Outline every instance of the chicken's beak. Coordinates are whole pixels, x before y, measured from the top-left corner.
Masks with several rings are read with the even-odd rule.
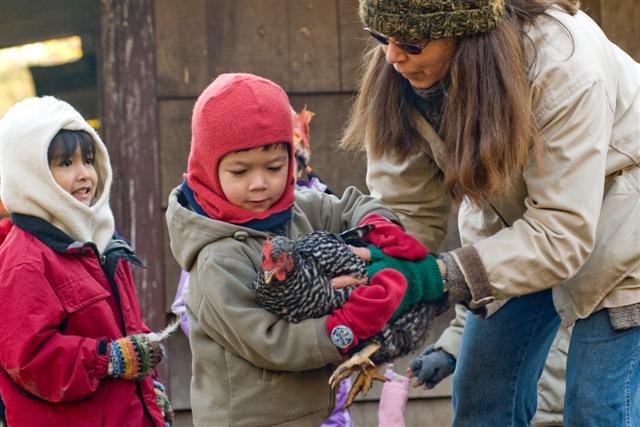
[[[265,270],[264,273],[264,280],[265,284],[269,284],[274,274],[274,271],[270,270]]]

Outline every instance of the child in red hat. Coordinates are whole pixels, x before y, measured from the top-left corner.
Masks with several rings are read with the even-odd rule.
[[[250,287],[261,265],[263,241],[272,234],[279,234],[294,238],[320,229],[338,233],[375,214],[397,221],[397,216],[374,199],[353,188],[347,189],[341,198],[315,191],[295,191],[295,173],[292,116],[286,93],[272,81],[249,74],[223,74],[214,80],[199,97],[193,111],[191,148],[185,181],[170,194],[167,218],[172,251],[182,268],[190,274],[186,308],[189,320],[193,375],[191,383],[191,403],[195,425],[320,425],[335,404],[335,393],[327,386],[331,370],[326,366],[341,362],[342,353],[330,337],[328,326],[341,323],[354,332],[354,339],[363,339],[380,330],[400,303],[404,292],[403,284],[397,284],[397,275],[386,275],[384,271],[370,278],[369,285],[357,288],[338,314],[291,323],[261,308]],[[358,331],[367,331],[368,336],[357,336]]]

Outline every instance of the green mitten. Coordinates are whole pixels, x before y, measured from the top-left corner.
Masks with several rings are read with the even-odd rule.
[[[393,319],[403,313],[410,307],[419,302],[427,302],[439,300],[444,295],[442,277],[434,255],[430,254],[422,259],[414,261],[393,257],[386,255],[378,248],[372,245],[367,246],[371,253],[371,258],[370,263],[367,267],[367,273],[370,278],[379,271],[385,268],[389,268],[394,269],[401,273],[407,280],[407,288],[404,297],[392,318]]]

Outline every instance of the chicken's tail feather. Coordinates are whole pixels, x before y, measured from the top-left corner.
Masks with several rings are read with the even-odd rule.
[[[169,323],[165,328],[158,332],[153,332],[146,334],[149,341],[154,342],[161,342],[167,339],[173,332],[177,330],[180,324],[180,317],[176,316]]]

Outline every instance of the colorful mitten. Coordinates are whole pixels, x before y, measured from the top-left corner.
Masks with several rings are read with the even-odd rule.
[[[166,392],[165,386],[161,383],[154,380],[153,382],[156,401],[162,413],[165,422],[165,426],[170,426],[173,424],[174,414],[173,409],[170,402]]]
[[[364,239],[382,250],[384,254],[395,257],[411,260],[418,260],[427,256],[429,251],[416,239],[404,231],[401,226],[377,214],[369,214],[358,223],[359,226],[369,224],[375,227],[365,235]]]
[[[120,378],[128,380],[134,380],[143,378],[149,374],[162,359],[164,354],[160,342],[150,341],[146,334],[138,334],[129,336],[112,341],[109,346],[109,352],[108,375],[115,378]]]
[[[403,298],[408,283],[400,272],[390,269],[383,269],[371,277],[368,286],[358,286],[351,294],[348,299],[342,307],[334,310],[327,318],[327,331],[333,343],[344,353],[358,344],[360,340],[364,340],[378,333],[389,320],[396,310]]]

